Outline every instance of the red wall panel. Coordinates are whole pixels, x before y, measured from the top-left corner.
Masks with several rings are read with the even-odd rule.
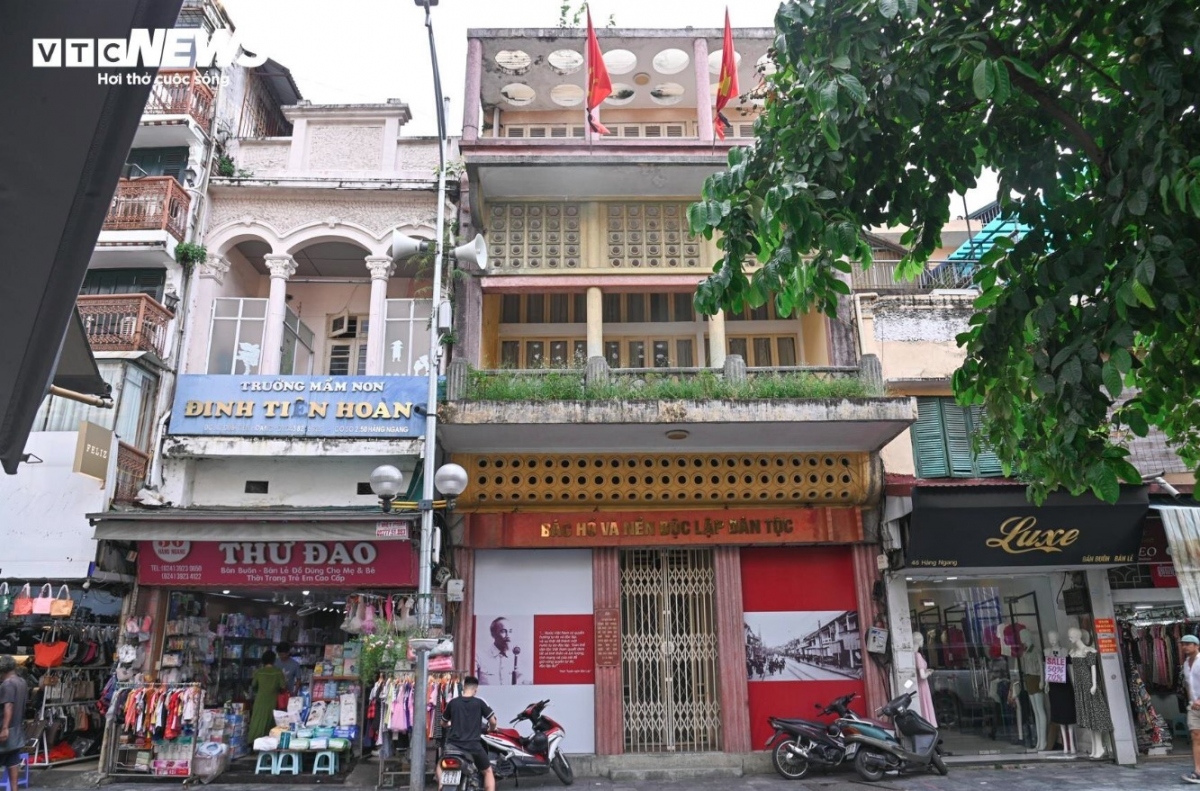
[[[830,614],[857,610],[853,559],[851,547],[791,547],[787,548],[741,548],[743,610],[747,624],[753,630],[765,630],[764,639],[775,646],[781,642],[779,627],[793,621],[797,624],[796,636],[815,627],[804,625],[814,622],[811,613],[823,613],[822,621],[828,623]],[[814,676],[818,680],[748,680],[748,688],[752,749],[762,750],[772,731],[766,721],[769,716],[814,718],[817,713],[814,704],[825,705],[833,699],[852,692],[864,695],[864,682],[859,678],[840,674],[833,669],[792,662],[794,673]],[[756,619],[755,613],[795,614],[794,619],[785,614]],[[860,701],[853,707],[861,714],[867,714],[865,704]]]

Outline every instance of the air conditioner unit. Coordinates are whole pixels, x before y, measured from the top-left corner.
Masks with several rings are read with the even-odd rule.
[[[341,313],[331,317],[328,338],[339,338],[354,334],[350,327],[350,315],[348,309]]]

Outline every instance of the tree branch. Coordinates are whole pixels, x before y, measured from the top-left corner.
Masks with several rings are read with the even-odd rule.
[[[1078,17],[1076,23],[1064,34],[1062,38],[1034,61],[1033,67],[1040,72],[1050,61],[1070,48],[1072,43],[1082,30],[1089,18],[1088,13],[1081,13]]]
[[[1115,80],[1085,57],[1079,54],[1072,49],[1068,48],[1067,52],[1074,60],[1100,77],[1121,95],[1125,95],[1125,91],[1121,87]]]

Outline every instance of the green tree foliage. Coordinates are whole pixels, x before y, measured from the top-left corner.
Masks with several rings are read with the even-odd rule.
[[[696,305],[706,313],[774,300],[781,315],[814,307],[832,316],[853,260],[869,266],[870,250],[859,232],[862,227],[904,225],[911,253],[902,266],[908,277],[920,272],[939,243],[952,195],[973,187],[984,167],[998,172],[1003,212],[1031,229],[1015,243],[1005,240],[979,262],[977,311],[960,340],[967,358],[953,380],[960,403],[983,403],[989,417],[984,436],[1009,471],[1019,470],[1036,501],[1058,487],[1115,500],[1120,481],[1141,481],[1119,439],[1124,429],[1141,436],[1157,425],[1192,466],[1200,460],[1200,11],[1194,0],[1118,0],[1102,3],[1014,0],[811,0],[785,2],[776,16],[775,73],[765,77],[766,104],[755,128],[755,147],[730,151],[727,170],[711,176],[688,217],[694,232],[718,236],[724,256],[697,292]]]

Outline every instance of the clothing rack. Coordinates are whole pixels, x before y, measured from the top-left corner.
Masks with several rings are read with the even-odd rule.
[[[373,742],[378,747],[379,778],[377,788],[408,786],[411,773],[410,757],[411,731],[380,728]],[[373,712],[387,722],[390,712],[380,711],[376,707],[387,704],[379,700],[389,683],[416,685],[416,671],[397,672],[381,672],[371,686],[369,693],[368,714]],[[430,672],[428,676],[429,684],[422,697],[427,707],[433,688],[448,684],[453,686],[453,694],[439,700],[441,706],[461,693],[462,672]],[[429,713],[428,723],[435,730],[428,743],[425,766],[428,775],[436,764],[436,759],[440,734],[440,707]],[[365,745],[368,732],[374,723],[374,716],[365,724],[363,730]]]
[[[108,777],[156,777],[185,780],[194,776],[200,719],[204,704],[204,685],[197,682],[179,683],[123,682],[115,684],[111,706],[107,715],[105,738],[106,749],[102,749],[101,774]],[[155,754],[165,744],[175,740],[135,738],[131,743],[123,733],[126,708],[134,692],[160,691],[169,692],[194,690],[195,694],[192,719],[188,720],[183,712],[180,713],[180,732],[176,739],[190,739],[186,752],[186,773],[178,764],[183,758],[167,759],[175,762],[174,770],[157,771]],[[148,753],[144,768],[139,768],[140,753]],[[123,754],[133,753],[133,762],[122,759]],[[162,701],[156,701],[155,705],[162,705]]]

